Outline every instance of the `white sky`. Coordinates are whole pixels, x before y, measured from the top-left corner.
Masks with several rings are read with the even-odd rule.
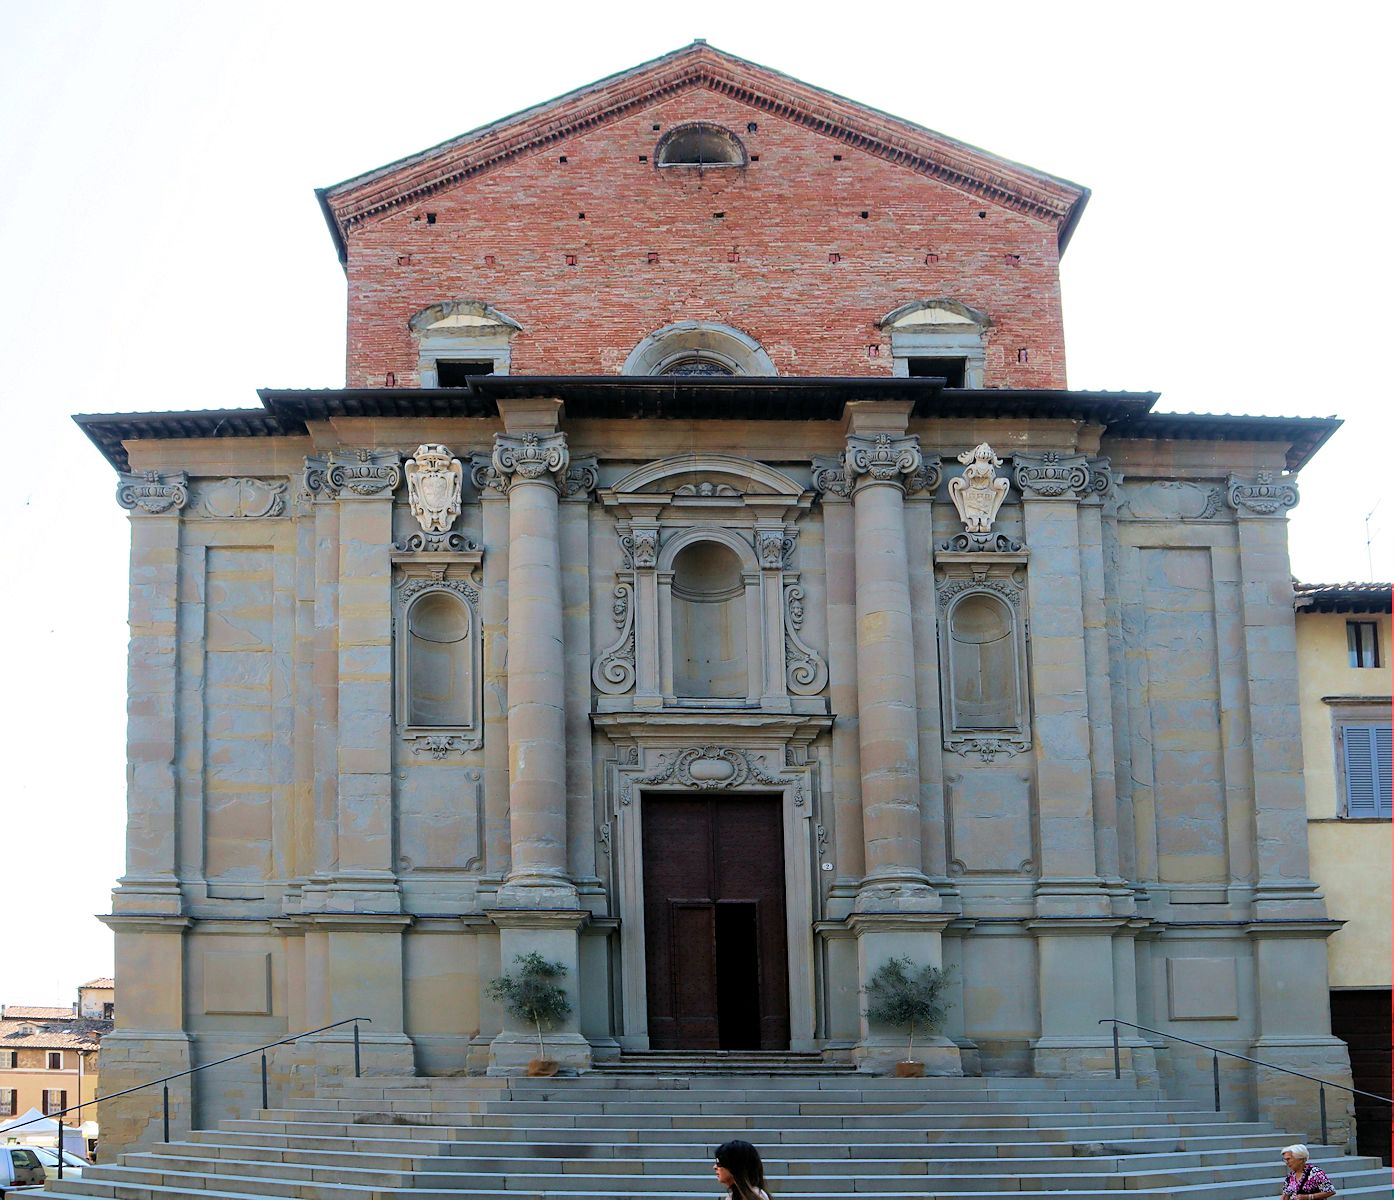
[[[1390,439],[1388,155],[1390,5],[1375,3],[1002,3],[792,7],[712,0],[699,6],[302,3],[0,0],[0,412],[6,452],[0,479],[0,551],[8,567],[0,722],[0,902],[7,953],[0,955],[0,1003],[69,1003],[78,982],[111,971],[111,936],[96,921],[123,866],[126,519],[114,500],[114,473],[68,419],[71,413],[256,406],[255,387],[342,386],[344,281],[312,191],[704,36],[713,45],[1094,189],[1064,263],[1065,311],[1072,387],[1162,391],[1161,409],[1345,417],[1346,424],[1302,477],[1303,500],[1291,520],[1295,572],[1309,580],[1369,579],[1364,518],[1384,496]],[[1374,573],[1388,579],[1393,502],[1375,512]]]

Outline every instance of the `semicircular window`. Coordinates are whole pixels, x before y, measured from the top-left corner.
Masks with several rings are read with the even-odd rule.
[[[667,376],[732,376],[736,373],[730,366],[711,358],[693,356],[680,359],[664,368],[661,373]]]
[[[660,167],[744,167],[748,160],[744,146],[734,134],[719,125],[703,122],[699,122],[675,127],[664,134],[655,150],[655,164]]]

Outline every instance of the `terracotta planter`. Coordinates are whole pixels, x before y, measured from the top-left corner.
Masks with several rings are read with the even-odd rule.
[[[895,1065],[895,1076],[905,1078],[916,1078],[923,1077],[925,1073],[925,1064],[918,1061],[898,1061]]]
[[[527,1073],[529,1077],[547,1077],[556,1075],[559,1067],[558,1061],[547,1059],[533,1059],[528,1062]]]

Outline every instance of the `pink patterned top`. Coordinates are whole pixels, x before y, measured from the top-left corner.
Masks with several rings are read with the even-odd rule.
[[[1309,1164],[1300,1172],[1288,1172],[1283,1192],[1284,1197],[1294,1197],[1328,1191],[1335,1192],[1336,1190],[1329,1178],[1320,1168]]]

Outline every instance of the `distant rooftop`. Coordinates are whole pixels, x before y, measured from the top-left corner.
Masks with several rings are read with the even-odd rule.
[[[1390,582],[1303,583],[1294,581],[1295,606],[1299,611],[1318,612],[1387,613],[1391,611],[1391,591],[1394,587]]]
[[[99,977],[79,986],[83,989],[112,989],[115,985],[115,980],[111,977]]]
[[[0,1005],[0,1018],[37,1021],[60,1020],[73,1020],[77,1015],[75,1007],[4,1005]]]

